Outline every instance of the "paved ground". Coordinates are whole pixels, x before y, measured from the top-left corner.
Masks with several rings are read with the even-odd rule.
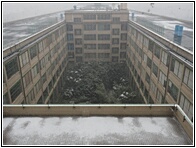
[[[6,145],[187,145],[191,144],[191,143],[186,134],[175,118],[169,117],[111,117],[106,117],[31,117],[3,118],[3,144]]]

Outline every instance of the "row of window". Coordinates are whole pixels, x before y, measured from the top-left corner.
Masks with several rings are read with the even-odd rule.
[[[97,28],[99,30],[110,30],[111,26],[110,23],[98,23]],[[96,30],[96,24],[94,23],[86,23],[88,24],[84,24],[84,30],[88,30],[88,31],[92,30]],[[79,29],[75,29],[75,31],[73,28],[73,25],[69,24],[67,24],[67,31],[73,31],[74,30],[75,36],[76,35],[81,35],[81,31],[83,30]],[[122,31],[126,31],[127,29],[127,25],[126,23],[122,23],[121,25],[121,29]],[[115,31],[113,28],[113,35],[118,35],[119,33],[119,29],[115,29]]]

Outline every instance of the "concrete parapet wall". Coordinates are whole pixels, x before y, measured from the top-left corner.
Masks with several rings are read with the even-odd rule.
[[[97,104],[99,105],[7,105],[3,107],[3,115],[6,116],[95,116],[93,115],[100,116],[151,116],[173,116],[173,113],[171,109],[172,106],[165,106],[145,105],[128,105],[124,104],[120,105],[101,105]]]

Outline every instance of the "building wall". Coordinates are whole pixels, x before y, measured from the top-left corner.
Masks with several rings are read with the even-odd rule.
[[[65,12],[65,19],[67,23],[68,53],[69,61],[76,62],[104,61],[105,62],[125,62],[126,58],[127,34],[127,23],[129,18],[129,14],[127,10],[113,11],[80,11],[74,10],[76,11],[69,11]]]
[[[47,103],[53,92],[56,87],[61,75],[65,68],[67,63],[67,52],[66,45],[67,47],[66,36],[66,25],[63,21],[35,35],[20,43],[14,47],[12,47],[5,51],[4,57],[3,74],[3,103],[8,104],[28,104]],[[23,45],[23,47],[20,46]]]
[[[187,60],[191,57],[186,57],[187,54],[181,55],[173,51],[173,49],[168,47],[168,43],[164,44],[159,41],[155,40],[154,36],[150,36],[136,27],[129,23],[128,28],[128,37],[127,44],[128,42],[127,55],[127,64],[130,70],[130,74],[134,77],[135,83],[137,84],[138,88],[146,103],[157,103],[155,104],[166,103],[172,104],[176,103],[180,105],[181,107],[189,117],[191,120],[193,116],[193,66],[191,62]],[[177,50],[180,52],[180,49]]]

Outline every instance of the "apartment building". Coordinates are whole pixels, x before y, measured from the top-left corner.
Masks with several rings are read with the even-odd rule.
[[[106,9],[88,10],[91,8],[87,8],[82,10],[78,9],[65,12],[65,18],[67,25],[67,37],[68,57],[70,62],[88,62],[93,61],[116,62],[125,62],[126,58],[127,34],[127,23],[129,19],[129,13],[126,4],[121,4],[120,9],[116,10],[112,9]]]
[[[165,40],[158,35],[154,33],[150,32],[146,30],[141,26],[133,22],[129,22],[128,29],[128,38],[127,59],[127,64],[130,69],[130,73],[133,78],[132,83],[137,86],[137,87],[144,99],[145,103],[153,103],[160,104],[164,103],[169,104],[179,104],[181,107],[192,121],[193,115],[193,71],[192,56],[193,58],[192,52],[189,51],[176,44],[165,42]]]
[[[28,104],[47,103],[52,94],[57,94],[61,83],[58,83],[61,78],[62,73],[66,66],[67,62],[66,37],[66,26],[64,22],[61,22],[44,30],[36,34],[21,42],[16,45],[4,50],[3,55],[4,59],[3,70],[3,104]]]
[[[65,20],[46,29],[3,51],[4,62],[3,69],[3,104],[26,104],[49,103],[53,96],[58,97],[58,91],[60,90],[62,79],[61,75],[65,70],[68,63],[75,63],[96,61],[99,62],[123,62],[129,66],[131,78],[130,83],[138,90],[146,103],[151,103],[160,104],[164,103],[173,104],[178,103],[192,121],[193,115],[193,53],[180,46],[173,43],[152,32],[138,24],[129,20],[129,12],[126,7],[126,4],[121,4],[119,9],[97,9],[95,10],[77,9],[65,11]]]

